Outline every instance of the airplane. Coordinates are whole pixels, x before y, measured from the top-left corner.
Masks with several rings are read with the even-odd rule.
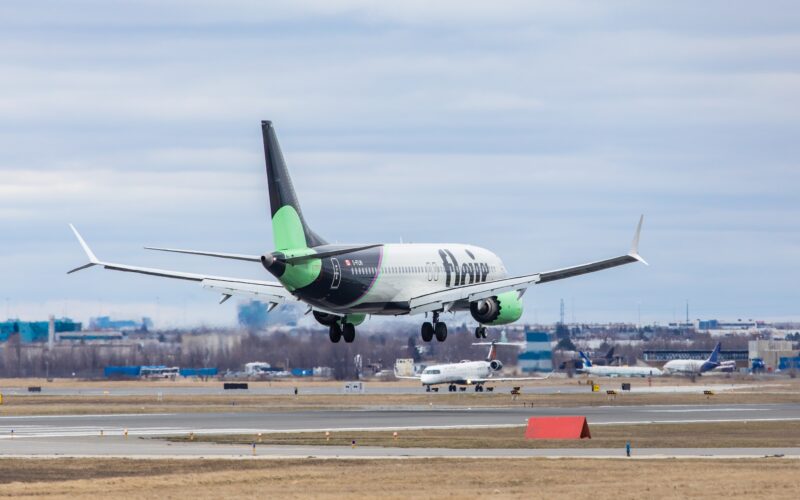
[[[659,376],[663,374],[661,369],[650,367],[628,366],[594,366],[588,356],[583,352],[579,350],[579,354],[584,362],[584,367],[578,371],[586,374],[599,376],[620,377],[631,377],[636,376],[640,377]]]
[[[663,367],[664,372],[668,374],[696,376],[715,369],[720,366],[719,355],[722,343],[718,342],[709,357],[705,360],[669,360]]]
[[[112,270],[197,282],[204,288],[222,294],[220,305],[234,295],[250,296],[269,303],[268,311],[283,303],[303,304],[319,323],[329,328],[329,337],[332,342],[354,342],[355,328],[370,315],[426,315],[421,327],[422,341],[445,341],[448,331],[441,314],[468,310],[476,323],[475,338],[486,338],[487,326],[510,324],[520,319],[523,311],[522,296],[528,287],[637,262],[647,264],[638,252],[643,216],[639,219],[630,250],[627,254],[575,266],[544,272],[510,276],[500,257],[486,249],[466,244],[331,244],[313,231],[304,218],[272,122],[261,121],[275,251],[257,255],[155,247],[144,249],[258,263],[278,281],[224,277],[119,264],[98,259],[74,226],[69,224],[90,262],[71,270],[67,274],[94,266]]]
[[[545,377],[492,377],[493,372],[497,372],[503,368],[503,363],[496,358],[496,346],[512,346],[523,347],[524,343],[503,342],[493,341],[473,343],[472,345],[489,345],[490,349],[486,359],[481,361],[473,361],[465,360],[458,363],[441,364],[428,366],[417,376],[395,376],[398,378],[419,380],[429,393],[432,385],[449,384],[448,392],[456,392],[456,385],[475,385],[475,392],[483,392],[483,385],[488,382],[513,382],[549,379],[549,375]]]

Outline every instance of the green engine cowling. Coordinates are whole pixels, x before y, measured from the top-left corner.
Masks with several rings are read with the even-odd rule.
[[[470,303],[470,310],[472,317],[482,325],[503,325],[515,322],[521,318],[523,310],[523,305],[518,291],[510,291],[491,297]]]

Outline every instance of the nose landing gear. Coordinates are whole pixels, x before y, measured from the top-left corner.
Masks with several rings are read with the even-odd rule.
[[[479,339],[482,338],[486,338],[487,336],[487,328],[484,326],[480,325],[476,328],[475,333],[475,337]]]
[[[444,342],[447,337],[447,325],[443,322],[439,321],[439,313],[434,311],[433,315],[432,322],[423,322],[421,329],[421,337],[424,342],[430,342],[435,335],[437,341]]]

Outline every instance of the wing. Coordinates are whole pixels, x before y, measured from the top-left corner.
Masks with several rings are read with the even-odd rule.
[[[483,299],[509,291],[526,289],[531,286],[595,272],[636,262],[647,264],[638,253],[639,239],[644,216],[641,216],[634,236],[630,251],[625,255],[556,270],[502,279],[484,283],[459,286],[415,297],[409,301],[410,314],[415,314],[436,311],[447,311],[457,302],[465,300],[469,302]]]
[[[112,270],[198,282],[203,288],[223,293],[222,303],[233,295],[244,295],[257,297],[274,304],[300,302],[294,296],[279,283],[275,282],[223,277],[127,265],[102,261],[98,259],[74,226],[70,224],[71,228],[88,258],[89,263],[69,271],[68,274],[97,265]]]
[[[551,377],[549,375],[542,377],[494,377],[474,379],[468,379],[472,383],[502,382],[532,381],[535,380],[545,380]]]
[[[517,382],[524,381],[545,380],[549,379],[555,372],[549,372],[546,376],[540,377],[491,377],[479,379],[470,379],[470,382],[474,383],[499,382]]]
[[[422,379],[421,378],[420,376],[400,376],[395,374],[394,377],[398,379],[418,380]]]

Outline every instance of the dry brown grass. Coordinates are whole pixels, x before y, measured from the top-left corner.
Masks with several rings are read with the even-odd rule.
[[[497,448],[624,448],[626,441],[630,441],[633,448],[684,448],[771,447],[800,447],[800,432],[796,432],[800,423],[795,421],[733,422],[633,425],[598,425],[591,427],[592,438],[580,440],[524,440],[525,427],[477,429],[430,429],[398,432],[398,438],[394,439],[392,431],[353,431],[331,432],[328,440],[324,433],[272,433],[262,435],[262,444],[269,445],[349,446],[354,439],[359,446],[397,447],[404,448]],[[193,440],[223,443],[248,444],[258,440],[256,435],[196,435]],[[188,441],[187,435],[168,438],[173,441]]]
[[[318,387],[342,388],[342,382],[313,381],[250,382],[251,387],[271,386],[286,389],[286,394],[267,395],[242,392],[203,395],[185,394],[178,395],[164,394],[160,401],[155,392],[161,387],[221,387],[221,381],[97,381],[57,380],[50,382],[39,379],[0,379],[0,392],[4,395],[0,415],[96,414],[109,413],[130,413],[252,411],[286,411],[310,409],[339,409],[375,406],[455,406],[478,407],[553,406],[565,407],[604,405],[778,403],[800,403],[800,381],[789,379],[767,380],[768,386],[721,392],[709,398],[703,395],[699,389],[694,393],[620,393],[612,402],[605,393],[606,388],[618,388],[623,379],[605,379],[600,381],[603,392],[591,393],[584,379],[546,380],[536,384],[553,386],[580,385],[587,392],[551,394],[524,394],[513,402],[506,388],[497,388],[502,392],[477,394],[471,391],[455,393],[426,393],[400,394],[335,394],[323,395],[303,394],[303,388]],[[82,389],[108,389],[109,395],[79,395],[69,396],[46,394],[50,387]],[[8,387],[24,388],[31,385],[43,386],[43,394],[23,395],[9,394]],[[115,391],[132,387],[153,389],[154,395],[140,396],[116,395]],[[653,379],[653,386],[675,385],[692,386],[691,382],[683,378]],[[373,386],[388,387],[419,387],[416,381],[370,382]],[[715,377],[703,382],[714,383],[731,383],[729,379]],[[296,397],[289,393],[296,384],[300,389],[300,395]],[[636,385],[645,384],[640,378],[630,381]],[[732,379],[741,383],[753,383],[746,379]]]
[[[467,459],[320,460],[179,460],[63,459],[50,460],[0,459],[0,496],[19,498],[219,498],[243,497],[296,498],[473,498],[483,496],[503,498],[569,498],[573,499],[714,497],[723,494],[727,498],[796,498],[795,478],[800,470],[799,461],[775,459],[721,460],[662,460],[512,459],[479,460]]]
[[[110,379],[84,379],[58,378],[50,380],[39,378],[0,378],[0,391],[10,387],[23,388],[30,386],[40,386],[44,388],[67,388],[90,389],[160,387],[206,387],[219,388],[223,381],[216,379],[205,380],[180,378],[174,380],[154,379],[147,380],[133,379],[114,380]],[[768,384],[777,388],[788,387],[797,390],[800,386],[800,378],[777,377],[761,378],[745,375],[735,374],[730,376],[707,376],[699,378],[694,382],[685,377],[669,377],[653,378],[651,382],[653,387],[668,386],[695,386],[705,384]],[[340,389],[345,382],[339,381],[302,378],[286,378],[281,379],[258,381],[249,381],[250,386],[256,388],[260,387],[285,388],[288,392],[294,387],[304,388],[321,387]],[[533,382],[535,386],[585,385],[590,377],[581,376],[570,379],[557,377]],[[623,382],[629,382],[636,386],[647,385],[646,380],[639,377],[633,378],[613,378],[595,377],[594,381],[601,385],[616,388]],[[367,380],[366,384],[384,387],[419,387],[419,382],[414,380]]]

